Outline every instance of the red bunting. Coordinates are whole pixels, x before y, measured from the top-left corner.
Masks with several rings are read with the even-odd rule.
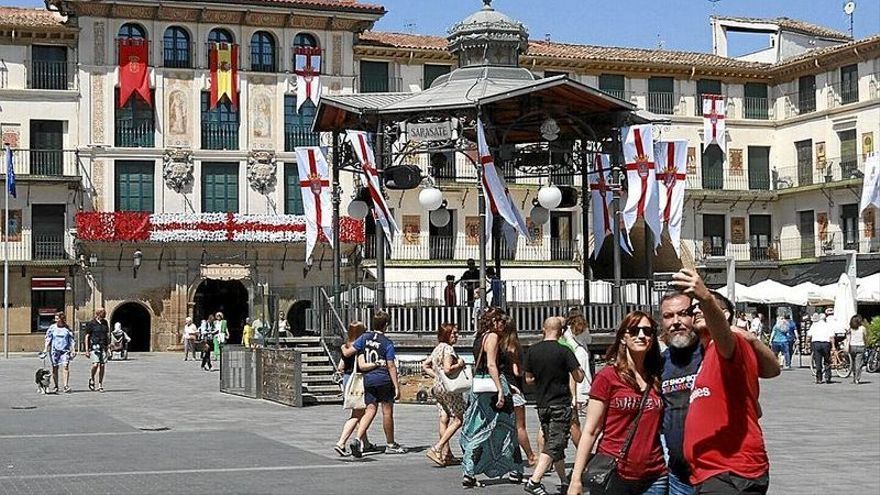
[[[123,107],[134,93],[138,94],[148,105],[152,106],[152,97],[150,91],[148,72],[149,60],[149,45],[147,40],[123,38],[118,40],[119,60],[119,96],[118,107]]]

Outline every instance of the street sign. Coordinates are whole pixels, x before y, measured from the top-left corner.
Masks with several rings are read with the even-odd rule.
[[[451,121],[447,120],[446,121],[423,123],[406,123],[406,131],[408,140],[414,142],[439,141],[452,140],[453,130]]]

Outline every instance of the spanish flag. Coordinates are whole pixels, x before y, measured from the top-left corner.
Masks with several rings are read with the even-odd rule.
[[[230,103],[233,109],[237,108],[238,100],[238,85],[237,81],[238,63],[238,45],[223,43],[213,43],[210,48],[209,55],[209,61],[211,82],[210,107],[213,111],[222,98],[226,97]]]

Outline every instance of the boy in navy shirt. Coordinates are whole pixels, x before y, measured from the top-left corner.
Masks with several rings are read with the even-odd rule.
[[[364,373],[364,381],[366,410],[359,423],[356,437],[349,442],[349,450],[356,459],[363,455],[364,438],[377,412],[378,403],[382,405],[383,425],[387,443],[385,450],[385,454],[402,454],[407,451],[395,441],[393,411],[394,401],[400,398],[400,390],[395,360],[396,356],[393,342],[383,333],[390,323],[390,316],[382,310],[377,310],[373,317],[373,331],[361,335],[351,346],[342,350],[345,357],[357,356],[357,371]]]

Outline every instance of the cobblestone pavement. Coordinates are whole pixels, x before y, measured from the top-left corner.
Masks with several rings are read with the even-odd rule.
[[[332,450],[344,413],[339,406],[319,406],[300,409],[218,393],[219,374],[200,371],[197,362],[184,362],[178,354],[136,354],[131,361],[109,363],[105,394],[87,391],[88,363],[83,355],[72,363],[73,394],[43,396],[34,392],[33,373],[40,361],[31,355],[17,355],[8,361],[0,361],[0,494],[123,493],[127,495],[179,493],[204,494],[284,493],[289,494],[392,493],[448,494],[461,492],[458,468],[435,469],[424,456],[424,450],[434,437],[436,412],[433,406],[397,405],[396,414],[398,441],[414,451],[399,456],[371,455],[358,462],[338,458]],[[771,485],[772,494],[880,494],[880,374],[867,374],[861,387],[838,379],[831,385],[814,385],[808,369],[797,369],[762,384],[763,425],[772,464]],[[498,495],[523,493],[519,486],[499,483],[471,492]],[[371,431],[373,441],[383,439],[379,420]],[[537,421],[530,406],[529,423],[531,433],[536,432]],[[546,478],[548,487],[557,487],[556,477]]]

